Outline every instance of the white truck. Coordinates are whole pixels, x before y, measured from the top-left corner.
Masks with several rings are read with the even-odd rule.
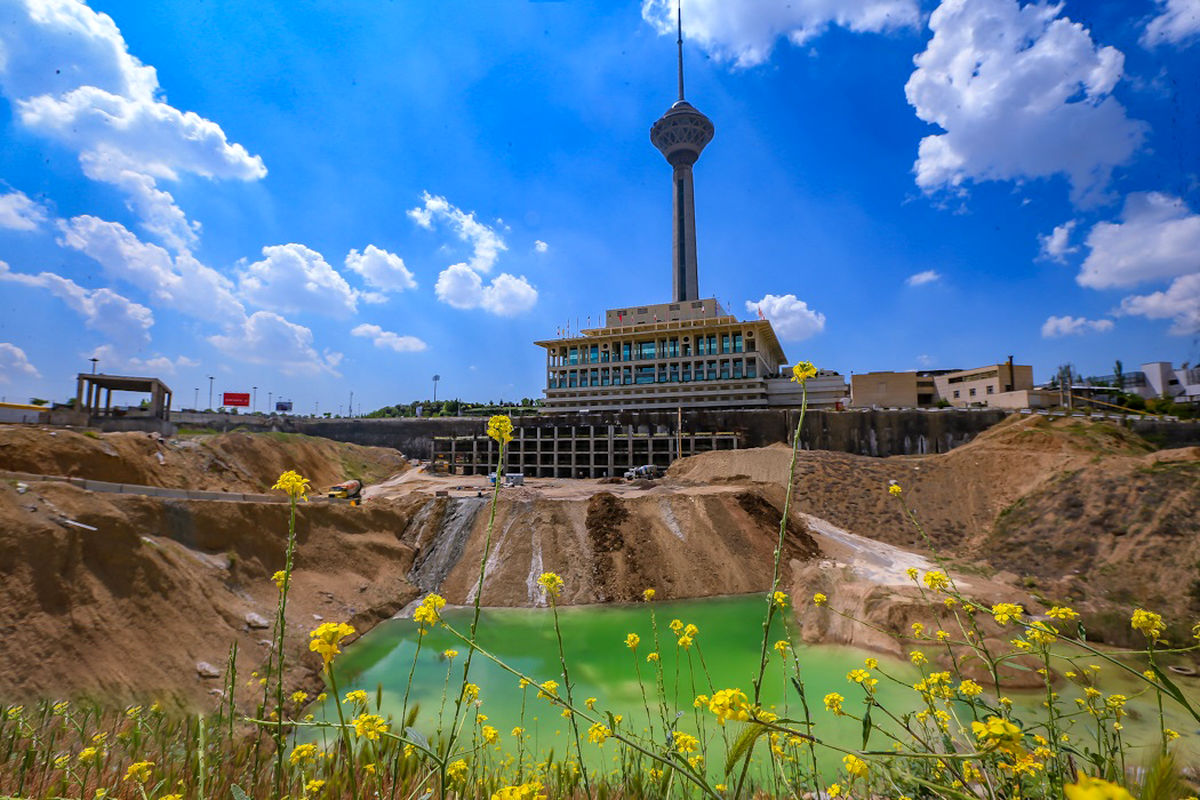
[[[625,471],[624,476],[625,480],[654,479],[661,477],[661,470],[657,465],[647,464]]]

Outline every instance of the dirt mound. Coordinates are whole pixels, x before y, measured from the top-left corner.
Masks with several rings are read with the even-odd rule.
[[[270,574],[283,566],[288,509],[278,504],[164,501],[140,496],[90,493],[62,483],[33,483],[23,495],[7,482],[0,484],[0,631],[6,646],[0,649],[0,697],[14,701],[40,696],[95,695],[115,700],[165,700],[195,707],[223,682],[199,677],[196,665],[203,660],[223,669],[231,643],[238,641],[241,674],[247,676],[265,660],[270,632],[249,625],[249,613],[271,621],[278,596]],[[303,505],[298,513],[298,551],[288,612],[294,683],[310,682],[314,663],[307,653],[307,634],[321,619],[352,621],[361,631],[393,613],[417,593],[405,580],[414,552],[397,538],[397,525],[412,517],[421,502],[392,501],[371,507]]]
[[[233,433],[171,437],[135,432],[100,434],[90,430],[52,429],[24,426],[0,426],[0,470],[6,470],[172,488],[259,493],[267,490],[284,470],[293,469],[310,479],[319,490],[350,477],[371,483],[408,468],[400,452],[386,448],[366,447],[297,434],[271,433]]]
[[[762,591],[769,588],[781,511],[768,498],[738,499],[737,492],[688,493],[664,491],[661,486],[650,494],[627,497],[601,492],[584,501],[564,501],[539,497],[516,500],[502,496],[482,600],[487,605],[524,606],[545,604],[535,580],[542,571],[558,572],[566,581],[561,602],[571,604],[639,601],[645,588],[655,588],[660,599],[689,598]],[[463,602],[474,596],[487,516],[479,513],[462,557],[446,578],[441,590],[450,602]],[[801,524],[789,525],[787,558],[808,559],[820,556],[819,548]]]
[[[1091,609],[1095,625],[1110,617],[1121,623],[1094,628],[1116,641],[1125,633],[1129,606],[1141,602],[1182,621],[1200,612],[1200,544],[1193,535],[1200,529],[1200,447],[1157,452],[1136,434],[1105,421],[1017,415],[950,453],[927,456],[900,456],[882,459],[840,453],[800,451],[797,461],[794,507],[861,536],[914,550],[927,551],[931,541],[940,552],[976,569],[1009,571],[1050,602],[1073,602]],[[708,453],[677,462],[670,474],[685,483],[720,482],[725,476],[740,474],[781,491],[787,474],[790,451],[778,444],[768,448]],[[922,526],[923,534],[903,513],[903,507],[886,490],[891,479],[902,485],[904,500]]]

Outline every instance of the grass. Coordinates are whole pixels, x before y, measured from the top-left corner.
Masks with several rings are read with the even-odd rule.
[[[960,590],[944,561],[923,575],[910,570],[915,589],[928,604],[930,621],[901,634],[879,630],[904,642],[923,678],[910,687],[917,711],[892,710],[879,700],[879,681],[899,682],[871,658],[847,675],[846,690],[815,698],[805,691],[803,653],[768,637],[772,618],[791,625],[793,605],[812,603],[814,614],[852,618],[825,594],[802,600],[783,593],[781,561],[794,480],[789,479],[770,589],[763,599],[763,629],[760,654],[742,687],[713,685],[704,666],[705,647],[721,647],[696,629],[657,624],[653,586],[643,595],[654,636],[626,640],[643,703],[635,708],[610,708],[603,698],[579,698],[571,681],[579,666],[568,660],[556,609],[563,579],[547,572],[537,580],[553,613],[561,661],[554,675],[529,675],[480,646],[476,638],[500,486],[493,491],[471,622],[459,631],[441,617],[444,598],[428,594],[413,615],[421,632],[440,626],[457,640],[437,715],[404,701],[397,719],[383,715],[381,694],[340,693],[332,666],[355,631],[344,623],[325,622],[310,634],[310,649],[322,657],[325,692],[315,698],[286,689],[285,616],[296,544],[295,511],[306,482],[290,471],[275,485],[291,495],[286,567],[274,576],[279,598],[269,657],[248,679],[236,673],[236,649],[229,652],[223,700],[211,715],[171,715],[156,705],[113,709],[90,703],[52,702],[0,708],[0,794],[31,798],[116,796],[149,800],[269,797],[428,800],[432,798],[715,798],[809,797],[904,798],[1132,798],[1184,798],[1192,793],[1170,752],[1177,734],[1166,726],[1166,709],[1172,706],[1200,724],[1200,714],[1166,672],[1165,664],[1197,650],[1186,629],[1142,608],[1102,624],[1122,627],[1138,645],[1118,653],[1095,646],[1077,613],[1060,605],[1037,617],[1014,603],[981,603]],[[522,727],[503,735],[490,725],[470,670],[474,659],[488,659],[507,672],[531,715],[562,716],[572,744],[565,752],[538,753]],[[1009,669],[1038,670],[1045,702],[1039,714],[1015,714],[1000,674]],[[676,702],[666,697],[659,651],[672,647],[687,651],[692,679],[704,692]],[[1157,753],[1146,764],[1136,760],[1122,731],[1133,701],[1157,722]],[[780,712],[760,706],[760,689],[768,659],[781,659],[794,694]],[[846,717],[862,727],[861,746],[850,750],[822,740],[820,721]],[[1133,694],[1106,694],[1097,687],[1101,671],[1138,682]],[[604,773],[588,769],[588,750],[607,746],[617,766]],[[902,486],[888,489],[920,536],[931,544],[923,525],[905,502]],[[487,430],[504,449],[512,428],[507,417],[492,417]],[[305,707],[334,697],[335,719],[316,719]],[[818,769],[818,754],[833,752],[841,762],[836,775]],[[244,679],[257,695],[250,707],[233,699]],[[407,682],[411,686],[423,639],[419,639]],[[981,669],[967,674],[965,654]],[[789,478],[794,478],[797,434]]]

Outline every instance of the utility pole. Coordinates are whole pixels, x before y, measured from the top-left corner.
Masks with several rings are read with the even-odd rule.
[[[257,410],[256,395],[257,397],[257,386],[253,386],[252,389],[253,393],[252,398],[252,412],[256,412]]]
[[[193,407],[194,409],[198,407],[198,397],[199,387],[195,387],[194,392],[194,402]]]
[[[437,385],[441,375],[435,374],[432,379],[433,381],[433,402],[436,402]]]
[[[353,391],[350,391],[349,397],[348,410],[348,416],[352,418],[354,417],[353,405],[354,393]]]
[[[97,364],[99,359],[95,357],[88,358],[92,365],[92,374],[96,374],[97,370]]]
[[[208,409],[212,411],[213,405],[213,386],[214,376],[207,376],[210,383],[209,390],[209,394]]]
[[[274,407],[272,403],[273,393],[272,391],[268,391],[268,413],[274,413]]]

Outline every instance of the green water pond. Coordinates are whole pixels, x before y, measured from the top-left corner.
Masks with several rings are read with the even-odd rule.
[[[629,605],[577,606],[558,610],[575,703],[597,697],[596,711],[620,714],[638,733],[651,727],[661,732],[654,667],[645,657],[655,649],[651,610],[656,616],[661,644],[660,661],[669,708],[685,712],[677,723],[680,730],[696,732],[693,697],[734,686],[750,694],[760,654],[764,597],[740,596],[700,600]],[[877,696],[883,705],[899,714],[917,709],[919,700],[910,685],[921,678],[918,669],[908,662],[845,646],[805,644],[792,640],[819,739],[854,750],[862,745],[862,729],[858,721],[835,717],[824,709],[821,698],[833,691],[846,696],[846,710],[861,714],[861,688],[847,681],[847,673],[872,657],[879,659]],[[399,718],[418,640],[415,622],[407,618],[385,621],[356,642],[335,662],[339,691],[361,689],[380,702],[381,713]],[[480,710],[500,732],[504,750],[515,750],[512,727],[524,727],[535,752],[564,754],[572,746],[569,721],[531,688],[522,693],[515,677],[478,653],[471,667],[471,681],[480,686]],[[562,679],[552,615],[549,609],[495,609],[482,610],[478,642],[512,667],[538,681]],[[452,696],[459,686],[466,647],[446,630],[433,629],[422,640],[408,701],[421,707],[414,727],[432,737],[447,684]],[[1130,694],[1130,717],[1125,723],[1127,740],[1138,744],[1157,740],[1157,716],[1152,696],[1134,697],[1139,687],[1108,667],[1102,690]],[[782,669],[782,661],[772,649],[761,703],[781,715],[800,716],[799,697]],[[1184,712],[1168,709],[1168,725],[1180,732],[1179,752],[1194,763],[1200,736],[1199,724]],[[673,618],[698,626],[698,647],[680,650],[667,626]],[[1036,717],[1042,694],[1010,692],[1018,716]],[[593,767],[604,768],[617,750],[612,743],[602,749],[584,742],[585,757]],[[468,630],[470,609],[445,609],[444,618],[461,632]],[[819,750],[822,772],[837,767],[842,754],[826,749]],[[626,646],[625,638],[631,631],[642,638],[635,653]],[[337,718],[330,697],[317,717]],[[788,637],[777,619],[769,641]],[[1060,689],[1068,704],[1078,692],[1070,686]],[[876,736],[871,748],[886,748],[884,737]],[[442,654],[447,648],[460,651],[452,661]],[[653,708],[648,722],[643,687]],[[452,697],[445,713],[452,715]]]

